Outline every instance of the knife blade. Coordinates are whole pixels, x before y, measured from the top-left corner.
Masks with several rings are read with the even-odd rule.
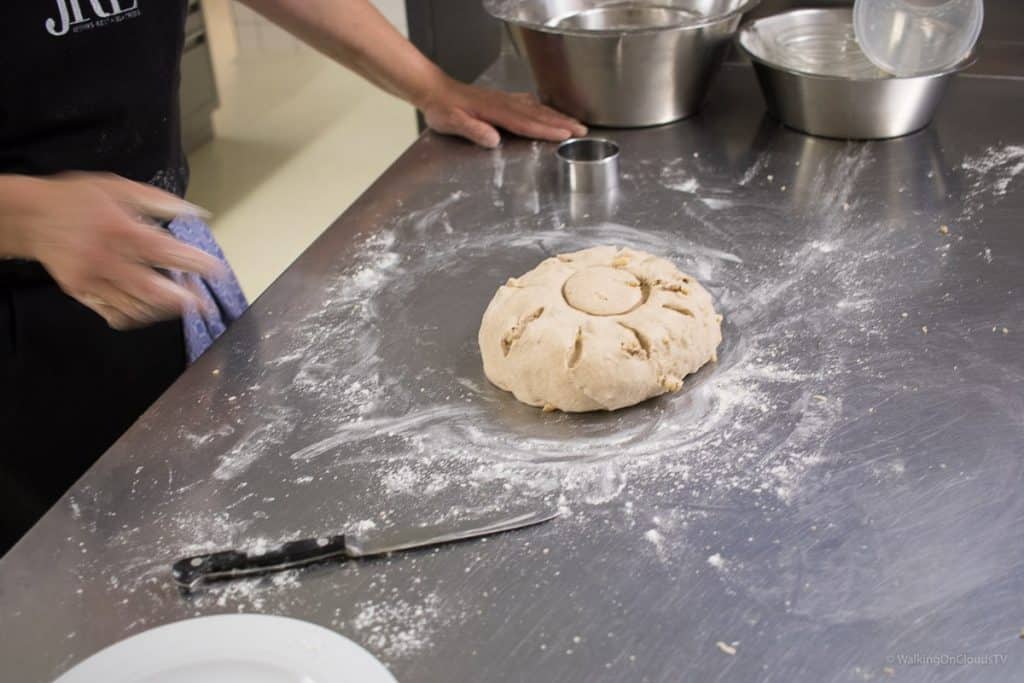
[[[440,525],[423,526],[374,534],[370,532],[360,532],[291,541],[270,549],[259,548],[251,550],[232,549],[183,558],[172,564],[172,577],[180,587],[190,590],[205,582],[219,581],[256,576],[331,560],[352,560],[373,557],[425,547],[457,542],[527,527],[547,522],[558,516],[558,510],[544,510],[521,514],[477,518]]]

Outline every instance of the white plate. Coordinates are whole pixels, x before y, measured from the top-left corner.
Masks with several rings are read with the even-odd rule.
[[[234,614],[195,618],[151,629],[110,646],[84,661],[57,679],[57,683],[398,683],[388,670],[372,655],[351,640],[318,625],[279,616]]]

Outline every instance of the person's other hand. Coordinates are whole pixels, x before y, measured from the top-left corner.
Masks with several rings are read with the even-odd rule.
[[[115,329],[128,329],[179,316],[188,308],[202,308],[202,301],[196,294],[178,285],[156,268],[214,275],[223,272],[224,264],[202,251],[180,242],[166,231],[153,224],[151,219],[169,219],[181,214],[197,214],[197,207],[161,190],[113,175],[89,173],[69,173],[35,181],[22,199],[18,216],[27,254],[42,264],[65,292],[100,315]]]
[[[438,132],[461,136],[483,147],[492,148],[497,146],[501,138],[496,126],[524,137],[552,141],[559,141],[587,134],[587,128],[576,120],[541,104],[530,93],[511,93],[472,86],[447,78],[444,84],[434,89],[419,106],[429,127]]]

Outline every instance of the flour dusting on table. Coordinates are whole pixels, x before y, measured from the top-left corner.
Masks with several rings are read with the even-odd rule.
[[[962,217],[971,220],[981,209],[987,200],[996,201],[1006,195],[1011,185],[1020,174],[1024,173],[1024,146],[1020,145],[991,146],[981,155],[967,157],[961,164],[961,169],[965,173],[969,183],[963,198]]]
[[[836,296],[836,304],[864,311],[880,286],[860,277],[860,263],[844,255],[844,231],[852,219],[838,208],[848,204],[851,184],[867,156],[862,149],[822,176],[821,200],[829,223],[817,240],[781,257],[777,273],[752,279],[744,272],[741,245],[691,243],[685,238],[614,223],[520,230],[503,225],[470,226],[458,225],[459,192],[430,209],[408,214],[365,241],[350,268],[330,286],[325,304],[296,326],[287,354],[273,362],[294,369],[293,382],[273,389],[285,406],[291,394],[311,394],[323,401],[323,413],[315,418],[336,424],[326,436],[286,452],[276,435],[295,431],[301,416],[281,413],[227,451],[215,476],[226,479],[242,475],[263,450],[294,461],[297,475],[309,468],[335,468],[375,462],[383,492],[393,495],[415,492],[433,495],[469,481],[501,482],[508,495],[568,496],[568,508],[600,505],[629,495],[631,481],[674,476],[690,490],[742,490],[788,502],[805,471],[823,457],[822,442],[842,412],[838,400],[811,400],[828,394],[828,380],[844,370],[838,353],[828,351],[828,344],[839,341],[840,321],[822,317],[813,333],[825,345],[813,360],[788,348],[799,333],[785,326],[801,297],[802,272],[823,266],[835,270],[837,291],[816,296]],[[686,380],[690,387],[678,395],[617,414],[585,416],[535,415],[481,379],[473,335],[452,341],[442,329],[403,324],[399,301],[418,302],[415,288],[450,270],[454,283],[463,271],[489,269],[495,287],[512,272],[488,262],[495,253],[524,254],[523,264],[558,251],[601,243],[622,244],[666,255],[706,283],[727,319],[720,363]],[[381,351],[391,328],[416,334],[405,342],[422,343],[445,357],[441,376],[431,367],[400,366]],[[789,422],[788,438],[780,443],[765,443],[760,422]],[[859,289],[857,303],[844,304],[848,289]],[[475,313],[467,311],[466,332],[474,332]],[[495,161],[498,179],[506,173],[504,162]]]
[[[463,520],[498,511],[557,506],[561,518],[533,532],[571,558],[575,539],[620,509],[628,532],[617,542],[633,547],[637,556],[667,568],[688,555],[717,570],[720,555],[696,544],[693,530],[727,500],[742,499],[768,515],[797,501],[805,475],[829,456],[829,439],[842,422],[843,404],[829,392],[831,384],[860,371],[844,351],[854,337],[887,334],[885,326],[867,326],[886,285],[870,278],[871,259],[894,258],[884,235],[852,234],[855,219],[849,210],[853,185],[871,156],[866,147],[850,147],[838,163],[815,174],[814,203],[792,227],[789,246],[772,253],[772,270],[754,270],[746,242],[730,238],[730,230],[749,221],[735,175],[691,184],[686,166],[640,169],[632,181],[658,178],[681,226],[697,224],[713,238],[690,229],[669,230],[606,220],[571,220],[562,207],[531,186],[514,198],[539,212],[511,212],[491,225],[467,224],[461,210],[469,195],[459,188],[429,208],[401,214],[360,239],[313,308],[287,327],[268,326],[252,361],[262,366],[258,384],[234,396],[213,393],[200,399],[222,407],[230,420],[209,433],[187,424],[176,438],[213,457],[208,464],[210,481],[178,490],[176,500],[221,510],[213,516],[151,510],[149,523],[165,529],[158,547],[138,548],[137,576],[122,588],[157,598],[167,559],[231,547],[269,547],[296,538]],[[541,414],[485,382],[475,339],[482,309],[501,282],[553,254],[599,244],[628,246],[667,257],[705,284],[725,318],[718,362],[687,378],[682,391],[615,414]],[[460,614],[439,587],[412,585],[401,600],[373,570],[351,563],[343,568],[209,586],[191,600],[192,609],[259,610],[271,604],[300,606],[307,594],[295,584],[329,579],[364,582],[362,603],[338,607],[333,625],[387,660],[406,658],[430,646],[437,625]],[[487,191],[510,193],[521,167],[495,156]],[[481,541],[466,568],[497,562]],[[824,270],[832,275],[827,286],[806,290],[807,274]],[[135,530],[126,528],[110,537],[112,546],[133,547]],[[256,487],[267,467],[277,474],[274,496]],[[416,577],[431,555],[393,565]],[[773,170],[764,155],[739,180]],[[534,554],[540,567],[553,556],[533,545],[517,552]],[[275,515],[282,497],[292,500],[288,519]],[[334,484],[350,493],[344,501],[333,499]],[[491,543],[518,543],[510,534]]]
[[[390,659],[406,657],[430,646],[432,633],[445,625],[438,595],[431,592],[421,601],[415,604],[402,600],[395,600],[384,602],[363,602],[356,605],[357,614],[351,621],[351,625],[372,650],[383,653]]]

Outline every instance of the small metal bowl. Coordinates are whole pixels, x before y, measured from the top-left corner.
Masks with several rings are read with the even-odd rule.
[[[561,143],[556,150],[562,181],[571,192],[590,193],[611,193],[618,187],[619,177],[619,146],[613,141],[602,138],[574,138]]]
[[[752,61],[770,113],[787,126],[818,136],[846,139],[881,139],[902,136],[923,128],[929,124],[953,75],[974,63],[974,56],[969,56],[951,69],[938,73],[906,78],[896,77],[879,69],[867,59],[854,38],[851,9],[807,9],[786,12],[753,21],[742,28],[737,39],[740,48]]]

